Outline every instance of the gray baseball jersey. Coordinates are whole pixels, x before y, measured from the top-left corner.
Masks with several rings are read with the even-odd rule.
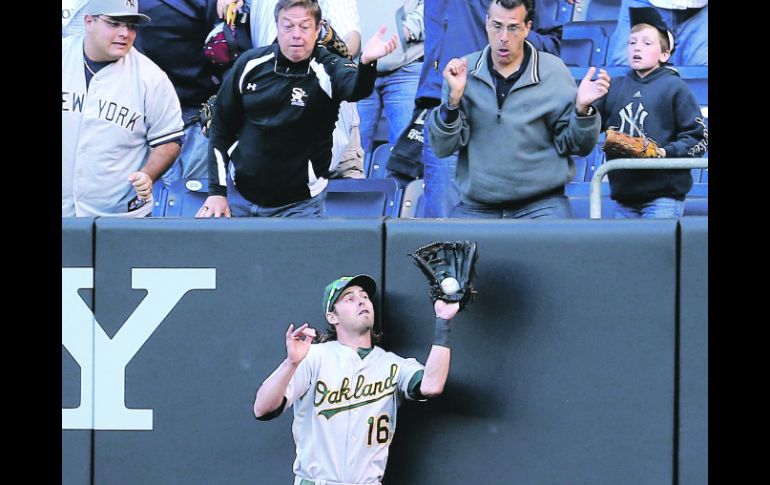
[[[152,201],[138,208],[132,202],[137,195],[127,177],[144,166],[152,148],[183,137],[183,123],[179,100],[167,75],[148,58],[133,48],[122,58],[97,71],[86,90],[83,50],[84,36],[70,36],[62,40],[62,216],[115,216],[142,217],[152,210]]]
[[[396,428],[396,410],[404,399],[411,399],[406,390],[414,374],[425,367],[413,358],[405,359],[376,346],[362,360],[356,350],[334,341],[311,345],[307,356],[299,365],[286,391],[287,406],[294,406],[294,419],[292,427],[297,456],[293,468],[296,477],[354,484],[379,483],[384,473],[390,444]]]

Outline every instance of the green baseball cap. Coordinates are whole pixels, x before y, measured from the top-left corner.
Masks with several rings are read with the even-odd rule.
[[[371,276],[364,274],[360,274],[355,276],[342,276],[326,286],[324,291],[323,306],[324,315],[331,312],[333,306],[339,297],[346,288],[353,285],[361,286],[373,300],[376,290],[376,285],[375,281]]]

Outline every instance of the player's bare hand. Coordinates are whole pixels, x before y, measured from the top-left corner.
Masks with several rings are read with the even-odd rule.
[[[611,79],[606,70],[600,69],[596,79],[592,80],[593,75],[596,71],[596,67],[590,67],[584,77],[581,81],[578,88],[576,98],[576,108],[579,113],[585,113],[590,105],[598,99],[607,94],[611,83]]]
[[[454,318],[458,312],[460,307],[459,302],[449,303],[439,299],[434,303],[434,309],[436,316],[442,318],[446,320],[450,320]]]
[[[287,358],[292,364],[296,365],[304,359],[308,352],[313,339],[316,337],[316,331],[306,322],[295,330],[293,323],[289,325],[286,335]]]
[[[383,25],[367,42],[362,52],[361,59],[361,63],[366,64],[370,63],[375,60],[385,56],[394,51],[397,45],[398,38],[395,33],[388,39],[385,38],[385,33],[387,30],[387,26]]]
[[[210,218],[231,217],[231,213],[227,199],[225,196],[219,196],[215,195],[207,197],[207,198],[201,208],[197,212],[195,216],[197,218]]]
[[[217,13],[220,18],[227,20],[225,17],[227,13],[228,6],[231,4],[235,4],[234,10],[237,11],[243,6],[244,0],[217,0]]]
[[[153,182],[150,176],[146,173],[142,171],[138,171],[130,174],[127,180],[132,184],[139,198],[146,200],[150,199],[152,192],[152,188]]]
[[[446,80],[450,90],[449,95],[449,100],[452,105],[457,105],[462,97],[467,83],[467,60],[464,58],[452,58],[443,71],[443,77]]]

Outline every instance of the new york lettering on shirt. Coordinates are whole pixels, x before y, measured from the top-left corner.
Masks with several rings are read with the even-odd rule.
[[[62,91],[62,111],[71,111],[81,113],[83,112],[83,107],[85,99],[85,93],[72,92]]]
[[[125,106],[119,105],[115,102],[98,99],[98,104],[99,108],[98,113],[98,118],[114,123],[129,131],[134,131],[136,125],[136,121],[142,117],[142,114],[132,110]]]

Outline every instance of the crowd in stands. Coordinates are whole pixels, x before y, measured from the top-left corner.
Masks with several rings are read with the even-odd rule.
[[[328,195],[352,184],[334,179],[390,178],[399,196],[387,198],[390,205],[406,202],[409,185],[420,184],[418,217],[555,219],[576,217],[566,186],[608,159],[600,149],[607,129],[655,142],[659,159],[708,157],[707,101],[693,94],[690,81],[676,70],[699,66],[699,80],[707,84],[708,48],[708,0],[62,0],[62,217],[107,216],[142,217],[161,214],[169,192],[200,189],[195,217],[265,216],[270,217],[320,217],[336,214],[326,210]],[[615,217],[673,218],[685,215],[685,202],[699,176],[687,168],[615,170],[609,173],[609,193]],[[391,148],[413,163],[409,168],[389,160]],[[203,47],[225,51],[227,61],[213,61]],[[210,120],[202,120],[201,106],[210,106]],[[384,212],[399,217],[399,209]]]

